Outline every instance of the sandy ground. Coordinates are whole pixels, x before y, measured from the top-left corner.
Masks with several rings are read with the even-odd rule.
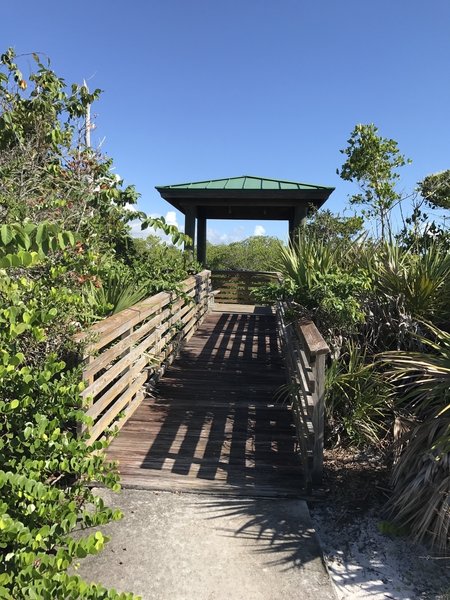
[[[336,508],[332,505],[317,505],[309,508],[313,522],[321,543],[327,568],[336,588],[338,598],[352,600],[368,599],[375,600],[450,600],[450,559],[430,555],[430,550],[422,546],[414,544],[405,538],[386,536],[379,531],[379,524],[384,520],[382,515],[376,508],[362,514],[343,511],[341,506]]]

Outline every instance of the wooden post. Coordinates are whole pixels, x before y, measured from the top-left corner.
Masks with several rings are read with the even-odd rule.
[[[317,354],[312,365],[315,383],[314,402],[314,407],[312,419],[314,430],[314,444],[312,474],[312,480],[314,484],[320,484],[322,480],[323,468],[324,432],[325,396],[325,368],[326,354]]]
[[[206,263],[206,240],[207,222],[205,217],[197,217],[197,259],[204,267]]]
[[[292,244],[295,242],[295,235],[294,220],[295,219],[291,218],[289,220],[289,243]]]
[[[185,218],[185,234],[191,238],[191,242],[189,244],[185,244],[185,251],[189,252],[193,255],[194,250],[195,232],[196,208],[192,206],[186,207]]]
[[[293,216],[289,220],[289,239],[291,243],[294,242],[295,234],[298,229],[305,226],[306,222],[308,209],[307,205],[295,205],[293,212]]]

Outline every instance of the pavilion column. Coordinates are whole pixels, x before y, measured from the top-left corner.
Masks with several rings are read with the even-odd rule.
[[[206,241],[207,225],[207,221],[205,217],[197,217],[197,259],[204,267],[206,263]]]
[[[185,213],[185,229],[184,233],[191,238],[191,243],[185,243],[185,251],[190,252],[193,256],[194,248],[195,232],[196,210],[196,206],[187,206]]]
[[[292,243],[294,240],[295,233],[300,227],[304,227],[306,224],[308,208],[307,205],[297,205],[294,209],[294,214],[289,220],[289,239]]]

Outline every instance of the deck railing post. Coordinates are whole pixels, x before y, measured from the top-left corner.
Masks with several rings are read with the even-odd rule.
[[[311,364],[315,383],[314,400],[314,408],[312,418],[314,430],[314,444],[312,474],[311,472],[313,484],[320,484],[322,480],[323,470],[324,434],[325,393],[325,370],[326,354],[321,353],[315,356],[314,360]]]

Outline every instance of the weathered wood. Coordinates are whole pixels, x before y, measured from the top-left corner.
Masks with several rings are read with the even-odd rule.
[[[263,284],[277,280],[277,274],[272,272],[234,271],[212,271],[211,280],[213,286],[216,290],[215,299],[217,303],[242,304],[255,305],[255,300],[252,294],[251,290]]]
[[[105,392],[102,395],[95,403],[91,403],[90,407],[86,410],[86,414],[95,420],[104,410],[106,410],[113,400],[126,389],[127,386],[144,370],[148,363],[147,359],[145,356],[135,363],[129,371],[125,373]]]
[[[316,356],[329,353],[330,349],[317,328],[315,324],[311,321],[302,320],[296,323],[296,328],[301,340],[302,340],[304,349],[309,355],[310,359]]]
[[[326,356],[329,352],[328,346],[315,325],[312,321],[302,320],[294,324],[287,322],[286,315],[287,304],[280,301],[277,305],[277,313],[279,321],[279,328],[284,357],[291,385],[290,394],[294,412],[298,438],[304,453],[308,458],[306,465],[308,482],[316,484],[321,482],[323,467],[323,459],[325,395],[325,366]]]
[[[137,304],[132,308],[124,310],[95,324],[85,332],[76,335],[74,339],[78,342],[88,341],[87,352],[90,353],[95,352],[119,337],[124,332],[139,323],[171,302],[171,295],[165,292],[161,292],[152,297]],[[95,341],[90,342],[91,338]]]
[[[95,421],[91,427],[79,427],[80,434],[88,430],[90,442],[100,437],[111,424],[120,428],[136,409],[144,397],[142,387],[150,376],[155,381],[171,359],[171,354],[176,352],[187,333],[194,332],[200,320],[207,311],[210,303],[210,272],[206,270],[185,280],[181,286],[182,295],[177,295],[163,292],[140,302],[132,307],[112,316],[93,326],[88,331],[78,335],[76,340],[85,342],[87,355],[85,360],[84,379],[87,385],[82,395],[85,399],[87,414]],[[122,419],[115,421],[119,413],[123,413]]]
[[[208,313],[208,315],[193,337],[186,343],[155,389],[154,396],[145,398],[108,449],[108,457],[118,461],[123,485],[156,489],[218,493],[259,496],[303,496],[304,480],[300,457],[297,451],[293,412],[287,404],[274,400],[275,392],[285,381],[276,333],[276,323],[274,315]]]
[[[113,360],[139,340],[145,335],[152,331],[156,326],[160,324],[161,320],[170,314],[170,310],[167,309],[161,313],[145,323],[134,332],[130,333],[119,342],[100,354],[95,358],[91,356],[89,357],[89,363],[84,372],[84,376],[85,380],[90,380],[97,373],[102,369],[109,365]],[[132,330],[126,330],[129,332]]]
[[[325,393],[325,367],[326,355],[322,353],[317,355],[314,367],[314,376],[316,383],[316,390],[314,396],[315,403],[312,417],[315,434],[313,456],[312,479],[313,483],[319,484],[322,480],[323,464],[324,434]]]
[[[91,443],[98,438],[113,421],[118,414],[127,406],[135,395],[140,391],[143,384],[146,381],[147,375],[144,371],[135,381],[133,381],[126,389],[115,401],[114,403],[89,431],[90,436],[88,443]],[[142,395],[141,400],[144,399]]]

